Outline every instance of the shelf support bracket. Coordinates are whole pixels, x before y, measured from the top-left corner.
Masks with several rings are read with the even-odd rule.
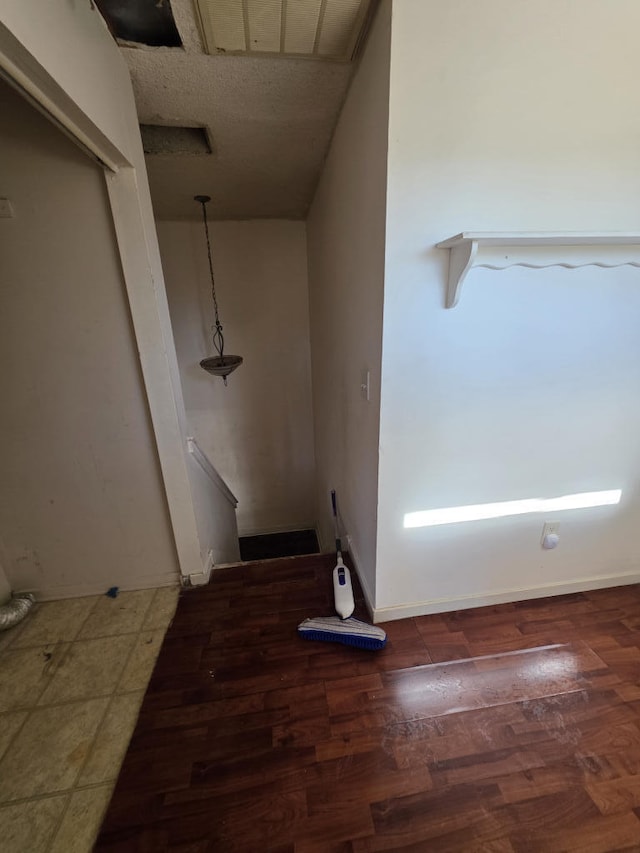
[[[628,265],[640,268],[640,233],[636,232],[464,232],[436,244],[437,248],[449,250],[449,266],[445,304],[447,309],[452,308],[458,303],[465,278],[474,266],[495,270],[502,270],[515,266],[521,266],[536,269],[557,266],[573,269],[592,265],[607,269]]]
[[[458,303],[463,283],[467,274],[474,265],[475,258],[478,250],[478,241],[471,240],[460,244],[450,250],[449,267],[446,300],[446,308],[453,308]]]

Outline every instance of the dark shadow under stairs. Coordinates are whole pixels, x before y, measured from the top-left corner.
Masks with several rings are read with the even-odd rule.
[[[307,529],[243,537],[239,538],[241,561],[250,561],[313,554],[319,553],[319,547],[316,531],[312,529]]]

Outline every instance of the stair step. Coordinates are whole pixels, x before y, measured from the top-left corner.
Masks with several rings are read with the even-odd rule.
[[[214,565],[214,572],[223,569],[242,567],[259,567],[285,563],[292,566],[299,564],[310,567],[316,567],[335,566],[336,558],[335,552],[322,552],[322,553],[295,555],[284,557],[275,557],[256,560],[249,560],[218,564]]]
[[[320,553],[315,529],[305,529],[250,536],[240,537],[239,541],[241,558],[243,562],[274,558],[281,558],[299,555]]]

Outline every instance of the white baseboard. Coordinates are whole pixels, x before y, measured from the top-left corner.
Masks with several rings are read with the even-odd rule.
[[[188,576],[188,585],[192,587],[207,585],[210,579],[211,573],[214,567],[214,558],[213,551],[209,550],[206,562],[202,572],[192,574]]]
[[[53,584],[34,589],[15,590],[17,592],[32,592],[35,596],[37,601],[48,601],[105,594],[108,588],[103,581],[67,585],[61,584]],[[130,591],[171,586],[177,586],[181,583],[179,573],[164,573],[154,576],[145,576],[127,583],[114,584],[121,591]]]
[[[640,571],[618,575],[607,575],[556,583],[533,587],[512,589],[481,593],[457,598],[445,598],[426,601],[414,602],[389,607],[373,608],[373,621],[377,623],[418,616],[511,602],[568,594],[602,588],[628,585],[640,583]]]

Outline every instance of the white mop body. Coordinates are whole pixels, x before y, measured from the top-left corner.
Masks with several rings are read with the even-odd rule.
[[[350,617],[353,613],[355,609],[355,605],[352,588],[350,571],[344,564],[341,553],[338,550],[337,563],[333,571],[334,603],[336,613],[343,619]]]

